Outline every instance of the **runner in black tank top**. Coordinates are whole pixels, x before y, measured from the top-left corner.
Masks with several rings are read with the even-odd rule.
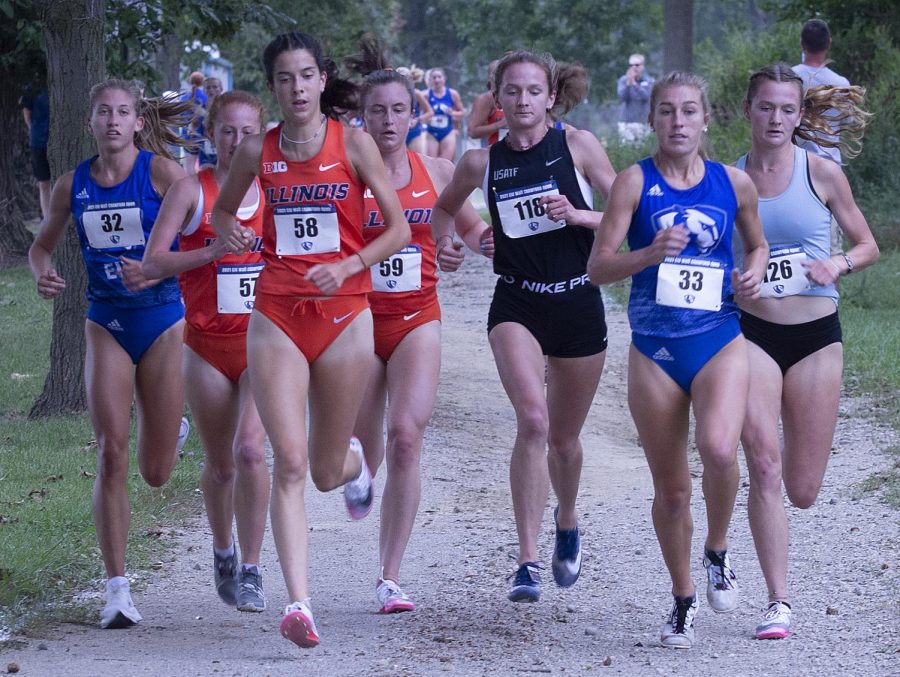
[[[605,357],[606,331],[600,292],[586,280],[586,262],[602,215],[590,209],[591,186],[607,195],[615,174],[599,141],[590,132],[549,130],[547,112],[554,107],[558,87],[557,64],[548,56],[516,51],[501,59],[492,86],[509,126],[508,136],[488,149],[469,150],[462,158],[452,180],[435,206],[432,222],[439,253],[452,233],[450,216],[457,212],[475,187],[485,188],[492,218],[495,246],[495,270],[499,277],[488,320],[489,337],[501,380],[515,409],[518,428],[511,461],[510,478],[519,543],[518,564],[508,596],[511,601],[534,602],[540,597],[538,536],[551,481],[558,500],[553,575],[559,586],[573,585],[580,574],[581,555],[575,503],[582,464],[580,431],[597,388]],[[579,174],[586,180],[581,188]]]

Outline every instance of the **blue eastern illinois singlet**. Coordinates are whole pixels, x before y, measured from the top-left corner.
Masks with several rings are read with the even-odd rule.
[[[543,139],[530,149],[523,151],[512,150],[506,142],[498,142],[490,147],[488,164],[483,187],[490,212],[495,245],[494,272],[538,282],[553,283],[585,279],[586,265],[594,239],[593,230],[550,220],[539,203],[542,196],[556,194],[565,195],[576,210],[591,210],[592,192],[590,186],[577,174],[564,131],[549,129]]]
[[[650,266],[633,275],[628,313],[632,331],[642,335],[674,338],[694,335],[714,329],[738,313],[731,286],[733,225],[737,209],[737,200],[725,167],[719,163],[704,160],[705,173],[699,184],[687,189],[677,189],[670,186],[656,168],[652,158],[645,158],[639,162],[644,178],[640,202],[632,218],[628,234],[628,244],[632,251],[649,246],[660,229],[680,226],[690,231],[690,241],[679,257],[669,257],[661,264]],[[718,306],[716,310],[697,308],[704,305]]]
[[[91,166],[97,156],[84,161],[76,168],[73,179],[70,206],[75,222],[88,275],[87,299],[119,307],[139,308],[171,303],[181,299],[176,277],[166,278],[155,285],[139,292],[130,292],[124,286],[120,277],[120,256],[141,260],[162,200],[151,183],[151,165],[153,153],[140,149],[132,170],[124,181],[112,187],[102,187],[91,178]],[[177,242],[173,241],[171,249],[177,251]]]

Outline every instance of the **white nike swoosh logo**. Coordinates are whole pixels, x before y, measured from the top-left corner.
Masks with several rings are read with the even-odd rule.
[[[412,197],[414,198],[418,198],[425,195],[431,191],[429,190],[419,192],[415,191],[412,192]]]
[[[353,314],[353,311],[352,311],[340,317],[333,317],[333,322],[334,324],[338,324],[342,322],[348,318],[349,316]]]
[[[331,164],[327,165],[321,164],[319,166],[319,171],[322,172],[326,171],[335,167],[341,164],[340,162],[338,162]]]
[[[403,317],[404,321],[408,321],[412,319],[422,312],[423,311],[418,311],[416,312],[408,315],[404,315]]]
[[[555,159],[550,161],[546,161],[545,165],[548,166],[552,165],[553,164],[562,159],[562,157],[558,157]]]

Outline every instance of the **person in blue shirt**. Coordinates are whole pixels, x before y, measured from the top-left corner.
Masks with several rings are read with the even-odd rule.
[[[49,300],[65,292],[66,283],[53,266],[52,253],[74,219],[88,275],[85,376],[88,405],[97,442],[97,471],[93,493],[93,514],[99,546],[107,573],[106,602],[100,622],[102,628],[124,628],[142,620],[130,596],[129,582],[125,575],[125,555],[130,515],[128,494],[129,436],[132,402],[136,403],[138,424],[137,457],[142,478],[156,488],[168,481],[187,433],[187,419],[182,419],[183,401],[181,354],[184,309],[175,277],[151,281],[143,276],[141,259],[164,194],[184,172],[166,153],[165,144],[178,143],[177,135],[164,127],[164,123],[176,124],[187,107],[177,102],[143,100],[133,83],[121,80],[107,80],[91,89],[89,125],[99,153],[57,179],[51,195],[50,206],[28,255],[39,295]]]
[[[50,115],[48,94],[46,89],[42,87],[35,94],[27,94],[22,97],[20,102],[23,110],[23,116],[29,132],[29,145],[31,150],[32,172],[38,186],[39,196],[39,203],[42,217],[48,213],[51,187],[51,173],[47,155]]]
[[[745,173],[705,159],[700,150],[711,112],[703,80],[694,74],[673,72],[656,83],[651,93],[649,122],[658,139],[658,152],[620,173],[611,189],[607,208],[587,265],[591,283],[602,284],[633,277],[628,312],[633,334],[629,358],[628,401],[655,486],[652,517],[664,559],[671,575],[674,604],[660,635],[663,647],[690,648],[694,640],[693,619],[699,605],[691,575],[691,475],[686,452],[691,408],[696,419],[695,440],[703,466],[703,493],[708,509],[704,564],[708,575],[707,599],[715,612],[731,612],[738,604],[737,584],[727,556],[727,534],[739,482],[736,450],[748,397],[749,371],[746,342],[741,334],[735,297],[758,297],[768,254],[757,212],[757,192]],[[736,226],[746,248],[743,271],[733,267],[731,237]],[[629,251],[619,251],[627,236]]]

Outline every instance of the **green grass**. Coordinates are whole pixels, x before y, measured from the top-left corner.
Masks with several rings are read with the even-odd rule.
[[[20,628],[36,615],[52,608],[54,618],[81,620],[86,612],[72,601],[80,590],[100,589],[104,575],[91,516],[91,495],[95,466],[94,436],[86,414],[27,422],[26,414],[42,387],[48,361],[52,305],[38,298],[27,268],[0,271],[0,341],[5,349],[0,354],[0,495],[0,625]],[[188,515],[196,514],[199,505],[197,456],[182,459],[165,488],[151,489],[142,482],[132,453],[129,489],[132,506],[132,521],[128,547],[127,566],[130,574],[150,569],[154,563],[167,558],[174,528]]]

